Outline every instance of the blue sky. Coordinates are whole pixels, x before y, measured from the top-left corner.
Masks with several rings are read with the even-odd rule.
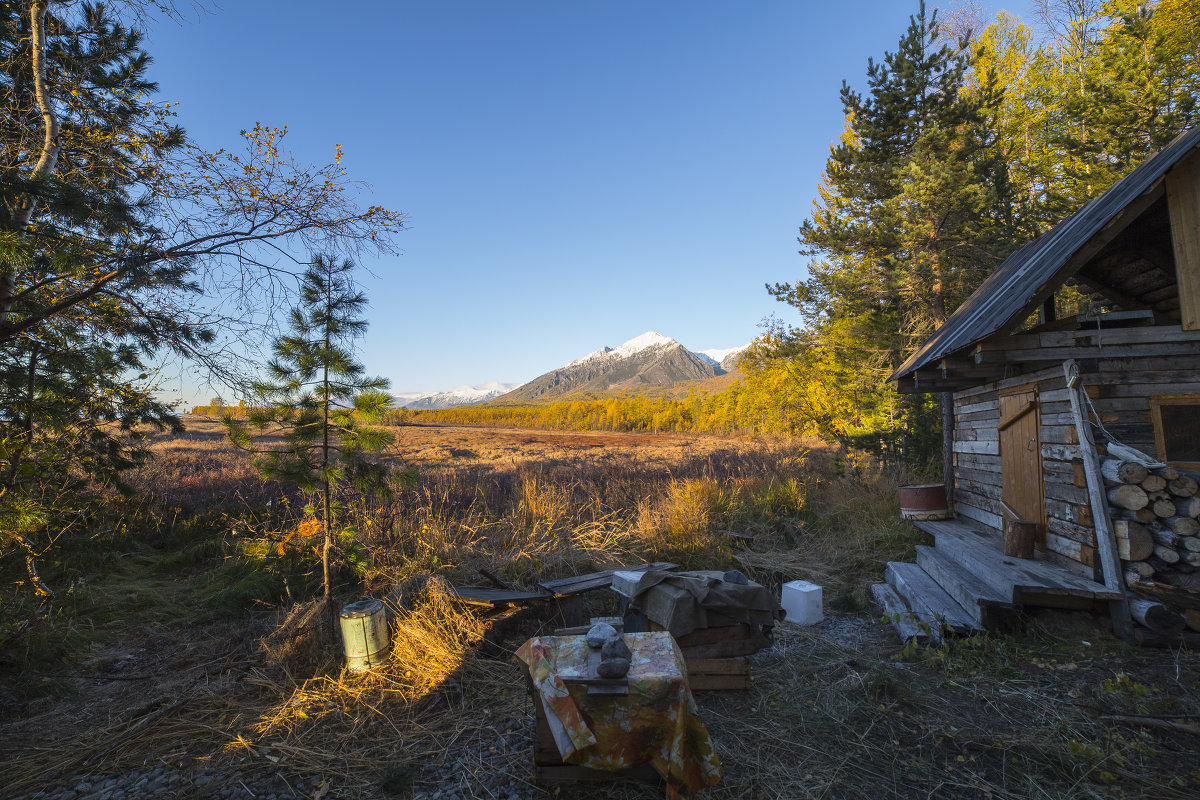
[[[609,0],[442,0],[341,3],[236,1],[183,22],[155,22],[147,41],[162,99],[179,103],[180,120],[196,143],[208,148],[238,146],[238,131],[258,123],[289,126],[288,146],[301,162],[326,163],[340,142],[351,177],[372,184],[370,200],[407,213],[410,229],[400,235],[401,256],[366,261],[371,326],[359,349],[367,370],[390,378],[396,391],[434,390],[490,380],[523,381],[598,348],[654,329],[694,349],[736,346],[753,339],[764,316],[791,312],[768,297],[763,283],[796,280],[805,270],[796,245],[797,227],[809,212],[830,144],[841,131],[840,81],[862,87],[867,60],[895,47],[918,3],[881,0],[812,3],[799,0]]]

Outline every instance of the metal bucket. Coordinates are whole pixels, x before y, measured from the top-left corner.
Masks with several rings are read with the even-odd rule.
[[[912,520],[941,520],[951,518],[946,498],[945,488],[943,484],[917,485],[899,487],[899,495],[902,518]]]
[[[382,663],[386,660],[390,646],[390,640],[386,614],[382,602],[375,599],[366,599],[345,606],[340,615],[340,625],[348,669],[352,672],[366,671]]]

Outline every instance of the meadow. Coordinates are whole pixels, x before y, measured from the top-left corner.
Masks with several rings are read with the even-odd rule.
[[[487,613],[449,598],[447,586],[488,585],[489,575],[513,587],[532,588],[539,581],[649,560],[669,560],[691,568],[736,568],[769,587],[801,577],[825,586],[827,621],[813,628],[779,625],[774,647],[755,656],[751,690],[698,695],[698,704],[723,762],[724,780],[704,795],[715,798],[922,797],[1192,797],[1200,783],[1196,763],[1200,704],[1195,653],[1129,649],[1088,614],[1043,613],[1005,634],[955,641],[939,648],[902,648],[866,597],[887,560],[908,557],[920,534],[897,517],[896,485],[913,477],[815,440],[416,425],[399,426],[387,462],[419,478],[382,502],[344,496],[351,533],[340,538],[337,598],[381,597],[393,611],[393,653],[386,664],[364,677],[344,673],[334,644],[321,635],[316,534],[295,491],[259,479],[247,456],[231,448],[216,422],[193,417],[181,436],[153,435],[154,459],[133,478],[137,497],[109,497],[43,564],[42,575],[60,594],[52,617],[20,632],[33,601],[18,583],[22,564],[5,561],[0,777],[7,798],[161,765],[179,778],[177,796],[213,797],[211,786],[232,787],[226,796],[333,797],[658,797],[662,788],[630,784],[542,789],[532,784],[532,709],[513,650],[527,637],[563,624],[552,603],[540,611]],[[588,594],[587,614],[612,613],[611,593]]]

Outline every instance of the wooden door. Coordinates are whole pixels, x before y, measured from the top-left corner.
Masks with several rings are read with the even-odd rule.
[[[999,447],[1001,459],[1002,495],[1005,503],[1023,519],[1039,523],[1036,546],[1041,551],[1045,549],[1045,519],[1043,482],[1039,434],[1039,413],[1037,391],[1032,387],[1022,387],[1000,395]]]

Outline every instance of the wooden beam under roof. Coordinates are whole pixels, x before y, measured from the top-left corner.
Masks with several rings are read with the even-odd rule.
[[[1145,307],[1146,304],[1139,301],[1135,298],[1086,274],[1078,274],[1076,277],[1077,283],[1090,288],[1124,310],[1133,310]]]
[[[1166,175],[1170,222],[1181,308],[1181,323],[1185,330],[1200,330],[1200,153],[1193,151],[1190,155],[1175,165]]]

